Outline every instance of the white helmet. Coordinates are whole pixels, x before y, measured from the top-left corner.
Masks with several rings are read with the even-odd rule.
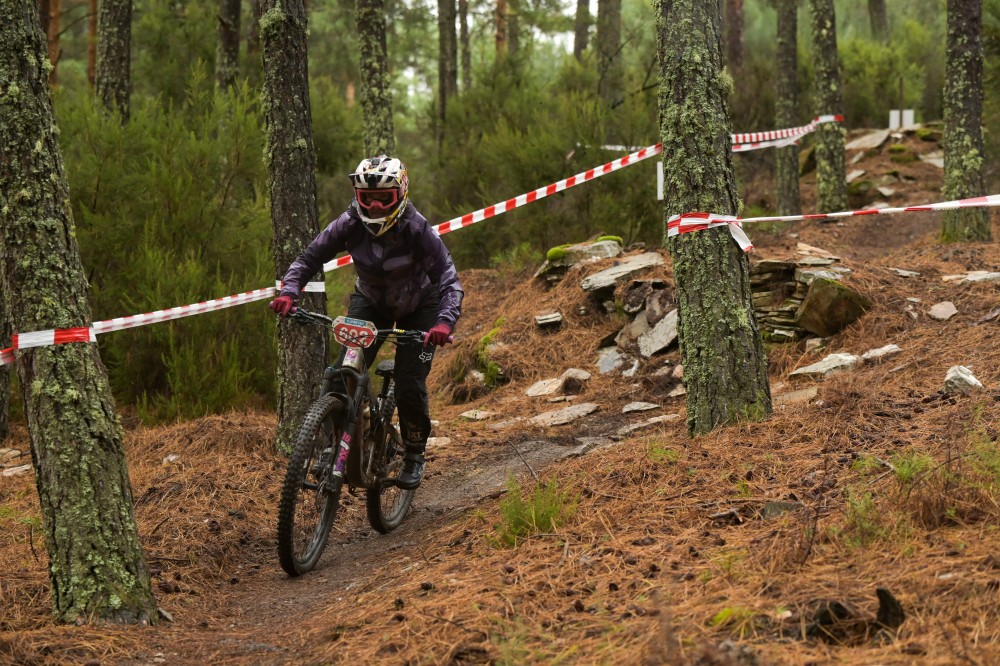
[[[376,237],[383,235],[392,227],[407,204],[408,188],[407,170],[400,160],[384,155],[363,159],[350,176],[354,187],[356,207],[359,215],[369,231]]]

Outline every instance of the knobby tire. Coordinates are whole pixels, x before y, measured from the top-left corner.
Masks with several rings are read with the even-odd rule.
[[[312,475],[312,467],[326,446],[336,447],[343,428],[344,405],[336,396],[328,395],[320,398],[311,405],[305,417],[291,454],[280,497],[277,538],[279,561],[284,571],[291,576],[299,576],[313,569],[325,548],[331,527],[339,506],[340,491],[333,493],[308,487],[318,485],[319,480]],[[296,536],[308,537],[303,547],[298,546]],[[323,475],[331,482],[330,469]]]

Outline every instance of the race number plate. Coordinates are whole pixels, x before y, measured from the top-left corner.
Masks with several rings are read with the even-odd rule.
[[[350,347],[369,347],[376,341],[377,329],[372,322],[348,317],[341,316],[334,319],[333,330],[335,339],[338,343]]]

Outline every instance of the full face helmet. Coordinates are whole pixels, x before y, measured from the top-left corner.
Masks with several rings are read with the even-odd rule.
[[[408,187],[408,178],[406,169],[399,159],[383,155],[362,160],[350,177],[354,187],[357,210],[366,227],[375,237],[379,237],[393,227],[407,203]]]

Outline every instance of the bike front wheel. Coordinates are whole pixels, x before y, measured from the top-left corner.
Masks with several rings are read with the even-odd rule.
[[[344,406],[341,400],[331,395],[326,395],[314,402],[305,417],[291,454],[280,497],[277,539],[279,560],[283,570],[291,576],[299,576],[313,569],[324,550],[334,518],[338,509],[341,484],[332,476],[333,460],[343,428]]]
[[[396,411],[394,395],[390,392],[381,408],[380,414],[383,425],[379,432],[379,441],[375,442],[375,476],[374,487],[368,489],[366,493],[367,512],[370,525],[377,531],[383,534],[390,532],[402,522],[409,510],[415,491],[399,489],[394,483],[402,468],[403,444],[396,421]]]

